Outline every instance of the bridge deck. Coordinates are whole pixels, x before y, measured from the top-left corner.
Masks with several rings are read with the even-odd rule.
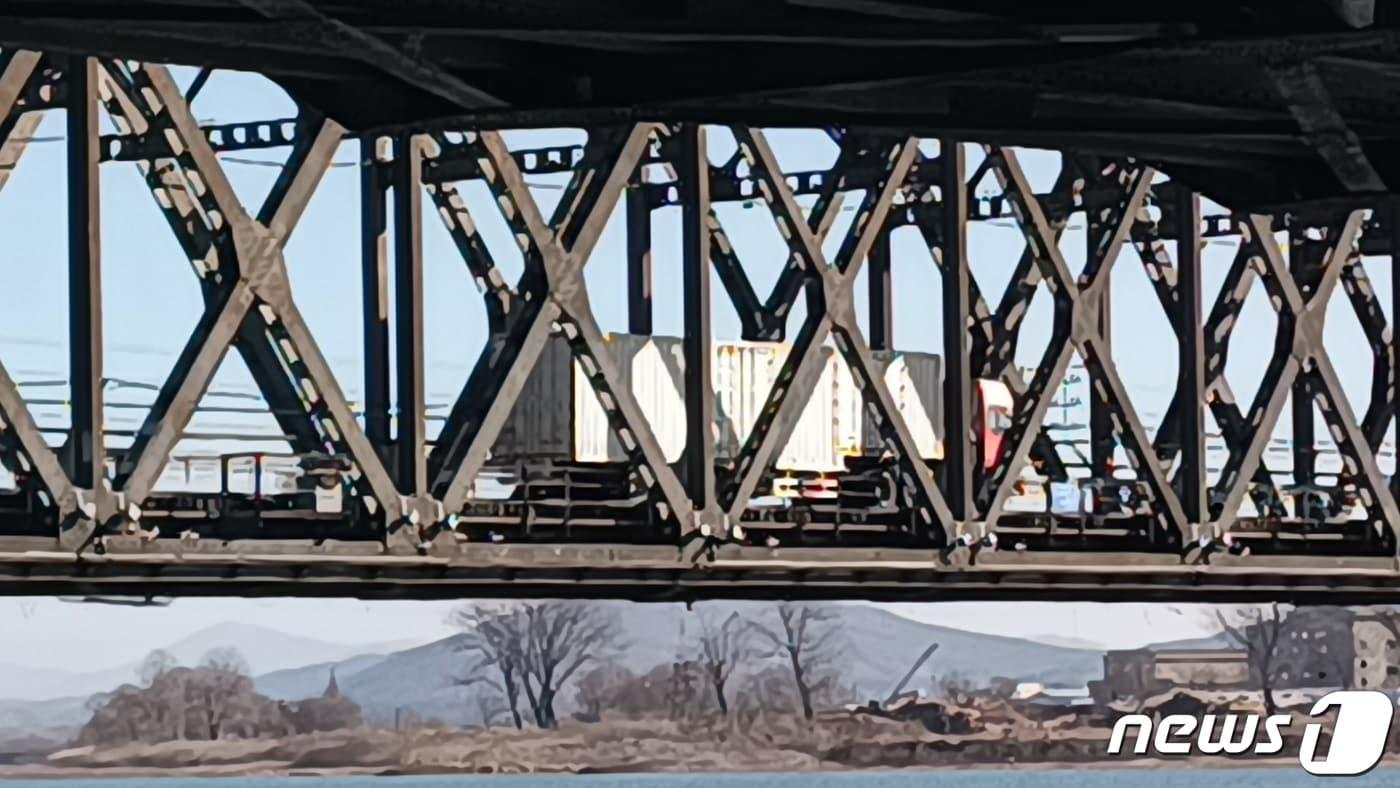
[[[433,557],[388,555],[373,544],[270,543],[172,546],[147,544],[141,539],[113,540],[103,556],[57,551],[51,541],[0,538],[0,595],[54,594],[136,597],[191,596],[404,598],[409,599],[488,597],[589,597],[655,601],[719,599],[858,599],[892,601],[1040,600],[1245,602],[1270,600],[1303,603],[1400,603],[1400,573],[1394,558],[1280,556],[1243,559],[1228,555],[1215,556],[1207,563],[1188,563],[1175,556],[1117,552],[1030,554],[1003,551],[949,558],[932,550],[765,548],[724,545],[705,555],[698,549],[626,545],[462,545],[434,551]]]

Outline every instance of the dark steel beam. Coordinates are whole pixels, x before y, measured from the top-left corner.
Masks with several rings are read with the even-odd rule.
[[[72,403],[72,420],[68,442],[70,479],[76,487],[95,492],[106,479],[106,452],[103,437],[103,391],[100,187],[98,176],[98,70],[96,61],[89,58],[72,58],[68,67],[67,147],[68,191],[69,318],[70,344],[69,375]]]
[[[1313,63],[1305,61],[1294,65],[1268,69],[1274,85],[1308,141],[1331,169],[1339,182],[1349,191],[1361,193],[1384,193],[1387,186],[1367,155],[1361,141],[1337,109],[1319,72]]]
[[[395,263],[395,305],[396,435],[395,476],[400,491],[407,495],[427,495],[425,372],[424,368],[422,224],[421,142],[415,134],[403,134],[396,139],[393,178]]]
[[[625,197],[627,245],[627,268],[628,316],[629,332],[638,335],[651,335],[653,326],[652,283],[652,251],[651,208],[645,199],[644,188],[644,168],[639,168],[628,188]]]
[[[715,466],[715,394],[712,381],[712,339],[710,289],[710,186],[705,129],[697,124],[686,124],[679,127],[681,159],[678,170],[683,197],[682,234],[684,396],[686,412],[686,437],[684,467],[685,488],[694,508],[710,517],[717,509]]]
[[[1387,206],[1387,217],[1392,224],[1389,254],[1392,276],[1391,296],[1392,306],[1392,315],[1400,316],[1400,276],[1395,276],[1395,272],[1400,266],[1400,232],[1396,232],[1394,228],[1400,228],[1400,199],[1392,198]],[[1392,358],[1391,373],[1389,377],[1389,397],[1393,403],[1396,399],[1396,376],[1400,374],[1400,332],[1392,327],[1386,348]],[[1400,501],[1400,467],[1391,476],[1390,491],[1393,497]],[[1392,415],[1386,418],[1382,423],[1386,429],[1390,427],[1396,412],[1392,409]],[[1396,445],[1400,448],[1400,426],[1396,426]],[[1397,450],[1397,462],[1400,462],[1400,450]],[[1375,430],[1384,436],[1384,429]],[[1396,323],[1400,323],[1398,316]]]
[[[489,331],[494,335],[504,332],[515,311],[520,308],[517,292],[501,273],[490,250],[479,232],[479,228],[463,196],[454,184],[448,181],[429,181],[428,173],[441,162],[446,151],[459,151],[465,146],[454,142],[441,133],[422,138],[426,147],[421,170],[421,179],[455,245],[483,298],[486,307]],[[480,177],[479,167],[473,170],[473,177]]]
[[[506,106],[505,102],[467,83],[435,64],[415,56],[377,36],[365,32],[338,19],[328,16],[306,0],[239,0],[246,6],[272,19],[297,23],[309,23],[311,40],[334,52],[362,61],[403,80],[408,85],[427,91],[465,110],[498,108]]]
[[[390,416],[390,377],[391,363],[389,309],[389,278],[390,262],[388,245],[389,227],[388,191],[390,179],[385,176],[388,138],[369,136],[360,139],[360,210],[364,375],[364,418],[366,437],[387,464],[391,459]]]
[[[869,330],[869,343],[872,350],[881,351],[893,349],[894,326],[893,309],[891,243],[891,230],[885,229],[878,234],[872,247],[867,268],[867,307]]]
[[[1205,335],[1202,300],[1203,279],[1200,199],[1196,194],[1184,189],[1177,192],[1178,235],[1175,286],[1175,326],[1179,342],[1176,400],[1182,404],[1176,424],[1177,440],[1181,450],[1181,461],[1175,477],[1176,487],[1188,526],[1209,523],[1205,429],[1203,409],[1206,398]]]
[[[717,216],[712,209],[707,221],[711,236],[710,249],[711,259],[718,276],[740,321],[742,339],[759,342],[769,336],[778,327],[770,327],[770,316],[758,298],[739,258],[723,229]]]
[[[1114,478],[1114,467],[1117,444],[1111,410],[1101,397],[1091,397],[1089,402],[1090,453],[1091,473],[1095,478],[1106,479]],[[1093,307],[1096,317],[1094,329],[1100,338],[1103,352],[1111,362],[1113,345],[1112,322],[1111,273],[1105,271],[1100,274],[1102,281],[1097,302]],[[1103,215],[1093,212],[1086,212],[1090,228],[1086,235],[1086,270],[1093,270],[1096,252],[1095,243],[1110,228],[1104,228],[1101,223]]]
[[[952,518],[960,523],[976,517],[974,478],[980,455],[973,411],[975,379],[971,356],[971,281],[970,262],[967,256],[967,196],[964,146],[957,140],[945,138],[940,141],[942,216],[939,253],[939,268],[942,280],[942,304],[945,359],[943,390],[945,423],[944,432],[943,492]],[[872,327],[876,318],[872,310]]]

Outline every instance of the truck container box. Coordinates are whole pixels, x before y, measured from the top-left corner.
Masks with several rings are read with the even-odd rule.
[[[620,462],[626,457],[581,366],[572,357],[565,339],[552,336],[501,433],[493,452],[493,463],[548,459],[581,462]],[[795,471],[830,472],[844,470],[847,457],[878,446],[853,380],[846,365],[831,348],[822,348],[822,371],[790,437],[776,458],[776,468]],[[668,461],[680,458],[685,443],[684,362],[680,338],[609,334],[603,348],[618,369],[622,385],[629,387]],[[756,422],[791,346],[782,342],[716,342],[712,347],[711,378],[716,393],[714,437],[717,458],[731,460],[738,454]],[[924,457],[941,457],[940,365],[938,357],[926,354],[879,354],[891,391]]]

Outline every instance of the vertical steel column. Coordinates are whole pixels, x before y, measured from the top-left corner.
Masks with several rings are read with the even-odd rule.
[[[1392,291],[1391,295],[1392,301],[1390,342],[1395,353],[1396,364],[1400,366],[1400,199],[1392,198],[1390,202],[1388,220],[1390,239],[1390,254]],[[1400,498],[1400,466],[1391,474],[1390,491],[1393,497]],[[1392,371],[1392,385],[1400,385],[1400,369]],[[1400,426],[1397,426],[1395,444],[1395,448],[1400,449]],[[1400,465],[1400,451],[1398,449],[1396,462]],[[1391,420],[1400,422],[1400,412],[1396,412],[1398,417]],[[1391,397],[1397,397],[1397,392],[1391,391]],[[1384,441],[1384,432],[1382,438],[1378,445]]]
[[[1110,409],[1096,396],[1090,396],[1090,410],[1091,474],[1098,478],[1111,478],[1116,443]],[[1111,272],[1106,266],[1109,261],[1104,261],[1105,267],[1097,276],[1103,281],[1097,308],[1097,329],[1106,364],[1112,363],[1111,292]],[[1100,235],[1090,232],[1088,236],[1087,265],[1092,265],[1096,252],[1093,239]],[[1085,371],[1091,386],[1095,384],[1087,367]]]
[[[1316,474],[1316,430],[1312,388],[1308,375],[1302,373],[1293,381],[1290,402],[1292,429],[1293,481],[1295,485],[1313,485]],[[1290,230],[1289,268],[1305,300],[1310,297],[1320,278],[1321,266],[1326,254],[1326,249],[1333,239],[1322,242],[1314,241],[1298,230]]]
[[[696,124],[686,124],[681,127],[681,161],[678,168],[682,213],[684,326],[683,343],[686,416],[686,441],[684,480],[688,495],[698,510],[706,510],[716,506],[713,427],[715,416],[715,401],[711,375],[710,242],[708,219],[710,209],[710,179],[704,128]]]
[[[868,259],[868,288],[869,344],[872,350],[890,350],[893,346],[892,285],[891,256],[891,231],[887,227],[875,236]]]
[[[389,277],[387,182],[384,171],[380,137],[371,136],[360,139],[361,240],[364,371],[364,419],[366,436],[382,459],[388,464],[391,454],[390,425],[390,387]]]
[[[1176,211],[1178,219],[1176,308],[1179,336],[1178,385],[1176,399],[1181,405],[1177,423],[1181,462],[1177,475],[1177,489],[1188,524],[1201,524],[1209,521],[1206,469],[1204,408],[1205,404],[1205,332],[1203,323],[1201,210],[1199,196],[1185,187],[1178,190]]]
[[[649,335],[653,332],[651,210],[644,191],[644,166],[639,166],[625,193],[627,245],[628,318],[630,334]]]
[[[424,495],[427,491],[423,341],[422,188],[422,151],[419,139],[410,132],[397,136],[393,173],[395,272],[395,357],[397,413],[395,475],[400,491],[410,495]]]
[[[67,76],[67,129],[70,373],[72,416],[69,440],[69,475],[76,488],[97,490],[106,475],[103,433],[103,359],[100,235],[99,141],[97,107],[97,62],[91,58],[70,58]]]
[[[1315,439],[1316,435],[1312,389],[1307,378],[1301,378],[1292,385],[1291,408],[1293,431],[1293,482],[1298,485],[1312,485],[1315,479]]]
[[[945,138],[940,141],[940,190],[942,195],[940,265],[942,278],[943,334],[946,364],[944,372],[945,454],[942,491],[952,517],[961,523],[975,516],[973,473],[977,464],[979,442],[973,424],[973,387],[975,383],[971,360],[971,276],[966,252],[967,246],[966,230],[968,213],[964,150],[958,141]]]

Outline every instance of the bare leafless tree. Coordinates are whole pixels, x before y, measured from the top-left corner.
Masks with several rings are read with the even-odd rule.
[[[236,711],[237,704],[251,689],[248,663],[236,649],[226,647],[211,650],[201,659],[199,680],[194,684],[208,739],[213,740],[220,738],[224,722]]]
[[[721,622],[716,615],[703,610],[700,614],[700,663],[711,685],[721,714],[728,715],[729,706],[726,696],[726,686],[747,649],[749,629],[737,612],[733,612]]]
[[[519,708],[519,698],[526,668],[525,655],[527,636],[527,623],[523,610],[513,607],[503,609],[485,610],[470,606],[458,609],[453,615],[453,622],[467,634],[463,650],[477,654],[478,661],[469,668],[467,676],[459,680],[459,684],[469,685],[479,680],[496,688],[504,698],[513,723],[517,729],[523,728],[523,717]],[[499,681],[485,680],[484,672],[493,668],[499,675]]]
[[[526,621],[525,674],[524,688],[540,727],[553,727],[558,723],[554,704],[560,691],[585,664],[616,648],[619,630],[613,610],[597,604],[578,600],[551,600],[524,605],[523,612]]]
[[[142,686],[149,687],[156,679],[178,666],[178,661],[170,652],[158,649],[150,653],[144,658],[138,671],[138,676]]]
[[[478,669],[493,667],[500,673],[499,689],[504,696],[516,726],[524,727],[518,700],[523,691],[536,725],[552,728],[557,722],[555,703],[560,691],[584,665],[615,648],[618,629],[612,610],[594,603],[570,599],[523,603],[493,610],[466,607],[454,613],[454,622],[468,633],[465,649],[479,655]]]
[[[1286,610],[1277,603],[1273,603],[1265,608],[1246,607],[1215,611],[1216,619],[1230,640],[1246,652],[1251,671],[1261,690],[1266,712],[1271,715],[1278,711],[1273,693],[1278,677],[1278,654],[1280,642],[1288,627]]]
[[[810,721],[814,716],[813,696],[826,688],[833,678],[832,672],[837,654],[836,641],[838,631],[834,625],[834,616],[829,609],[814,605],[782,603],[775,610],[777,626],[761,621],[750,622],[749,629],[759,637],[766,647],[762,653],[784,655],[789,663],[804,717]]]

